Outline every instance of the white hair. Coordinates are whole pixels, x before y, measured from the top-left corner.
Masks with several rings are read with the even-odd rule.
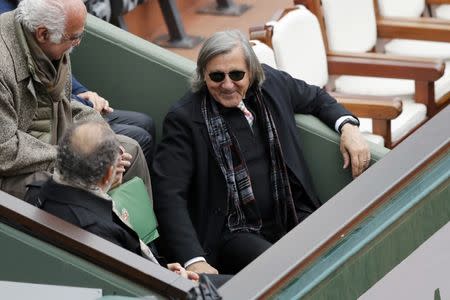
[[[16,10],[15,16],[16,20],[24,26],[28,30],[33,33],[34,33],[39,26],[44,26],[48,30],[50,35],[49,38],[52,43],[59,43],[64,35],[66,23],[66,11],[63,4],[58,0],[21,0]]]

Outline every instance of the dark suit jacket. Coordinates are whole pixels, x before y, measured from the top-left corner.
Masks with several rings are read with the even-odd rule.
[[[72,85],[71,98],[81,103],[88,106],[93,107],[93,103],[90,101],[82,98],[76,95],[85,92],[89,90],[84,86],[72,75],[71,77]]]
[[[112,211],[112,202],[99,197],[87,191],[65,185],[58,184],[52,178],[42,186],[39,196],[39,199],[43,202],[41,208],[54,215],[118,245],[141,256],[141,250],[138,235],[120,220]]]
[[[206,90],[194,93],[188,93],[176,104],[171,109],[165,119],[163,129],[163,137],[157,151],[153,166],[154,173],[152,178],[154,191],[155,208],[160,227],[161,238],[167,248],[165,254],[182,263],[196,256],[205,256],[209,263],[215,265],[215,254],[222,231],[225,225],[227,209],[227,191],[223,176],[216,161],[201,112],[200,104]],[[313,114],[329,126],[333,128],[337,119],[342,115],[352,115],[323,90],[315,86],[311,86],[284,73],[264,65],[266,79],[262,87],[265,102],[270,111],[275,122],[287,167],[302,185],[312,202],[320,206],[304,160],[293,113]]]

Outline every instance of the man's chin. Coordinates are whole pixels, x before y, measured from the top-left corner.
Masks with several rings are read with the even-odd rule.
[[[221,95],[220,97],[220,101],[219,101],[223,106],[228,107],[235,107],[240,103],[242,99],[238,96],[235,94],[228,96]]]
[[[60,56],[59,57],[55,56],[52,57],[52,60],[57,61],[61,60],[65,54],[69,54],[72,53],[72,52],[74,48],[75,47],[71,47],[71,48],[64,52],[65,53],[60,54]]]
[[[70,54],[74,51],[75,47],[72,47],[70,48],[63,53],[59,59],[61,59],[65,54],[69,55]]]

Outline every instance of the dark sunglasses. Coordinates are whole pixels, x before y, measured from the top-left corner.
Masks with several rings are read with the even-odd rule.
[[[231,80],[234,81],[238,81],[242,80],[245,75],[245,71],[234,70],[228,73],[222,72],[212,72],[208,74],[210,79],[215,82],[217,83],[222,82],[225,78],[226,75],[228,75]]]

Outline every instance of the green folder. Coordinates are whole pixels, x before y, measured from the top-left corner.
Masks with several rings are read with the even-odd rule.
[[[143,242],[147,244],[156,239],[159,235],[157,228],[158,224],[154,213],[152,200],[148,194],[145,184],[139,177],[135,177],[130,180],[122,184],[108,193],[110,195],[114,202],[116,210],[120,213],[125,210],[128,214],[128,220],[132,228]]]

